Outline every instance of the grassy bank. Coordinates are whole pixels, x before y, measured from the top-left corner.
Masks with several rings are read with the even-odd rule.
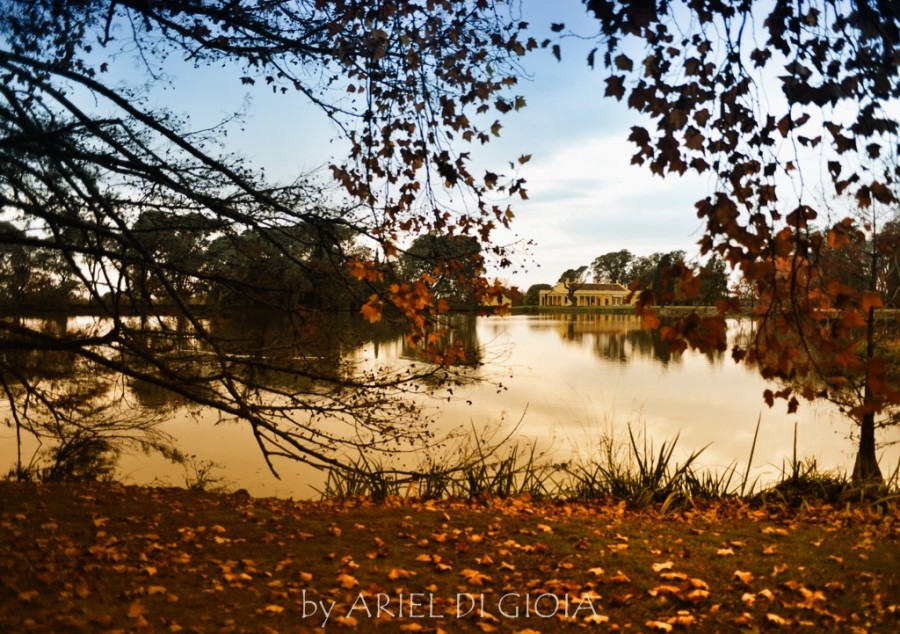
[[[754,506],[781,504],[794,507],[817,503],[850,504],[892,507],[900,504],[900,465],[892,465],[881,482],[854,483],[846,472],[820,470],[815,460],[801,459],[797,453],[796,432],[793,457],[785,462],[774,480],[763,483],[750,477],[760,427],[758,423],[744,468],[739,468],[736,461],[725,469],[713,470],[697,465],[704,449],[694,451],[681,460],[675,460],[678,437],[657,445],[628,426],[626,437],[601,436],[587,458],[559,462],[538,453],[532,445],[514,443],[491,447],[477,443],[456,447],[442,460],[428,458],[411,470],[390,469],[376,459],[362,453],[350,469],[330,471],[321,494],[326,499],[365,497],[382,500],[388,497],[419,497],[427,499],[479,499],[485,497],[509,497],[527,495],[530,499],[586,502],[610,500],[627,504],[631,509],[656,506],[661,514],[676,509],[685,510],[701,502],[731,500]]]
[[[662,516],[657,506],[631,511],[625,503],[536,501],[526,496],[503,498],[483,497],[479,502],[402,500],[299,502],[175,489],[148,489],[111,484],[45,485],[0,482],[0,629],[5,632],[306,632],[323,631],[434,632],[564,632],[599,626],[608,631],[757,631],[802,626],[810,631],[886,632],[900,630],[900,515],[897,510],[811,504],[799,510],[780,505],[753,508],[737,500],[698,504],[690,509]]]

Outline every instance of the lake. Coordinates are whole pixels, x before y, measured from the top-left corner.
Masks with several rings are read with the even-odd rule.
[[[473,318],[466,345],[480,347],[482,365],[476,372],[478,380],[455,389],[451,399],[424,403],[439,419],[439,434],[456,430],[471,441],[476,436],[496,441],[511,433],[514,440],[530,442],[560,461],[576,456],[587,460],[605,434],[626,442],[628,425],[656,444],[678,438],[675,456],[682,458],[706,446],[698,464],[720,472],[736,461],[742,474],[749,455],[758,419],[760,427],[751,473],[764,481],[774,479],[792,456],[796,423],[798,456],[815,458],[820,468],[851,470],[855,453],[849,438],[853,426],[829,403],[802,403],[799,414],[789,415],[782,401],[770,410],[761,399],[767,385],[752,369],[734,363],[728,353],[670,355],[653,335],[641,329],[636,316],[621,314],[539,314]],[[268,470],[247,426],[198,407],[180,406],[169,411],[161,427],[176,438],[179,448],[200,463],[213,462],[220,466],[212,474],[224,479],[230,488],[246,488],[252,495],[302,498],[315,497],[323,484],[324,474],[289,460],[274,463],[282,479],[275,478]],[[127,483],[183,486],[186,470],[157,456],[138,454],[122,458],[118,475]],[[368,344],[352,353],[361,364],[408,363],[408,351],[401,336],[392,341]],[[15,461],[15,435],[10,428],[0,429],[0,462],[4,469]],[[885,474],[894,470],[900,457],[900,445],[881,450],[880,464]],[[749,322],[731,321],[730,334],[737,337]],[[880,442],[900,439],[899,431],[880,432]],[[454,452],[453,442],[444,451]]]

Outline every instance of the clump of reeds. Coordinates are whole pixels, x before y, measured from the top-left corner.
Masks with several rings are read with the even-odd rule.
[[[884,481],[863,486],[853,484],[846,474],[820,470],[814,459],[800,459],[797,454],[795,427],[794,452],[790,461],[782,466],[778,481],[761,487],[758,479],[750,479],[760,425],[758,419],[745,471],[739,473],[735,462],[720,472],[698,467],[696,462],[706,447],[693,451],[680,462],[674,459],[678,436],[656,448],[645,432],[639,435],[628,425],[627,443],[604,434],[590,455],[559,464],[538,451],[534,444],[509,442],[501,446],[488,446],[476,438],[470,447],[455,450],[442,459],[429,456],[411,470],[389,469],[380,462],[362,455],[349,469],[329,471],[322,494],[326,498],[369,497],[376,499],[404,495],[408,497],[479,499],[528,495],[534,498],[587,501],[623,501],[634,507],[659,506],[661,511],[693,505],[697,500],[739,499],[758,504],[777,503],[800,505],[816,502],[861,502],[879,505],[896,503],[900,498],[900,463]]]

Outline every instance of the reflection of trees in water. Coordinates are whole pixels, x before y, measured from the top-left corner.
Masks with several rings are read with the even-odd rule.
[[[12,468],[22,477],[52,479],[91,479],[99,475],[111,475],[117,455],[124,449],[157,450],[169,456],[175,456],[170,437],[157,428],[163,418],[155,410],[136,406],[131,392],[124,387],[119,373],[95,361],[59,348],[43,350],[31,345],[17,349],[12,346],[0,353],[0,384],[6,396],[5,421],[15,431],[18,449],[16,465]],[[30,320],[26,327],[53,337],[77,337],[80,333],[67,331],[65,318],[44,321]],[[22,438],[29,435],[37,441],[37,450],[30,455],[23,454]],[[15,341],[16,324],[5,323],[9,342]]]
[[[743,349],[754,351],[755,355],[746,357],[745,362],[752,371],[759,371],[758,357],[770,364],[767,339],[777,337],[784,341],[791,337],[795,338],[794,348],[797,352],[792,361],[798,366],[809,360],[816,368],[815,372],[795,372],[791,379],[780,378],[762,371],[763,378],[774,382],[773,393],[766,396],[767,400],[774,402],[774,398],[785,398],[789,411],[795,411],[803,400],[823,399],[837,406],[838,410],[856,425],[866,412],[866,366],[858,361],[865,354],[866,334],[861,326],[856,336],[847,338],[850,344],[845,351],[846,357],[837,363],[809,345],[805,345],[794,332],[773,332],[771,328],[759,327],[750,319],[742,321],[741,327],[734,334],[734,342]],[[879,378],[889,389],[900,390],[900,319],[890,315],[877,315],[872,323],[873,353],[885,361]],[[900,425],[900,408],[886,404],[875,415],[875,428],[880,429]]]
[[[394,339],[401,339],[401,358],[415,363],[429,365],[434,370],[423,377],[423,383],[433,390],[448,386],[461,386],[478,380],[478,375],[470,370],[479,367],[482,361],[482,349],[478,338],[476,313],[464,312],[441,316],[435,324],[434,337],[429,350],[425,342],[413,345],[401,331],[395,331]],[[445,366],[436,366],[431,363],[434,354],[442,355],[451,348],[462,350],[463,358]]]
[[[127,344],[112,360],[98,354],[94,359],[57,349],[41,350],[34,346],[34,332],[46,331],[56,337],[79,339],[100,336],[113,325],[111,320],[90,318],[44,320],[32,319],[20,325],[4,323],[8,342],[15,339],[14,328],[26,328],[27,345],[0,352],[0,381],[6,390],[11,420],[20,436],[31,434],[39,443],[60,445],[86,438],[104,439],[104,447],[117,451],[130,446],[176,454],[156,426],[181,412],[201,409],[217,390],[241,389],[241,398],[266,411],[272,418],[297,427],[314,424],[317,414],[324,420],[336,412],[349,428],[370,416],[386,435],[406,436],[411,430],[397,423],[410,416],[414,406],[402,396],[447,384],[458,384],[467,368],[438,368],[403,345],[416,362],[414,371],[359,363],[357,352],[365,346],[393,344],[404,340],[404,325],[384,320],[372,326],[354,315],[314,312],[290,314],[261,310],[236,310],[202,321],[210,336],[202,339],[182,320],[165,316],[146,316],[123,319],[118,325]],[[479,356],[475,315],[463,315],[448,320],[440,345],[461,342],[468,361],[477,364]],[[116,368],[125,363],[130,371],[126,381]],[[301,401],[310,422],[296,414]],[[19,468],[26,469],[32,457],[23,456]],[[427,417],[416,417],[424,429],[429,423]],[[384,423],[387,418],[394,420],[396,429]],[[342,419],[341,411],[356,415]],[[229,384],[223,377],[240,381]]]
[[[542,315],[534,322],[538,325],[543,321],[550,320],[554,323],[561,338],[566,341],[590,348],[596,356],[604,360],[623,364],[638,359],[652,359],[665,365],[682,363],[681,355],[670,351],[666,342],[662,340],[657,330],[646,330],[641,327],[641,319],[633,314],[595,314],[552,314]],[[710,363],[721,363],[724,358],[724,353],[720,351],[711,351],[704,354]]]
[[[481,352],[477,330],[477,317],[475,313],[469,312],[441,316],[435,323],[434,333],[438,352],[444,351],[455,345],[460,345],[464,353],[464,358],[459,365],[476,366],[481,362]],[[431,358],[422,345],[412,345],[405,337],[402,353],[403,358],[420,361]]]

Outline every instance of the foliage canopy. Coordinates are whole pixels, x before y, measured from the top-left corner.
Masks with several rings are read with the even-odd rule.
[[[849,387],[858,392],[858,401],[847,411],[860,425],[860,452],[855,471],[858,478],[880,477],[875,459],[875,425],[896,422],[900,393],[889,375],[890,364],[873,343],[876,312],[885,302],[877,277],[879,259],[890,253],[879,237],[900,201],[896,105],[900,94],[900,16],[895,2],[842,3],[829,0],[804,0],[797,3],[741,1],[630,2],[584,0],[598,27],[588,64],[606,69],[605,94],[624,103],[649,123],[632,127],[629,138],[636,148],[632,163],[646,166],[656,175],[710,174],[715,184],[714,194],[696,203],[697,216],[706,223],[700,252],[718,254],[753,286],[761,299],[757,312],[761,324],[753,341],[733,347],[733,358],[758,365],[764,376],[782,380],[788,385],[766,399],[785,398],[795,410],[798,396],[810,399]],[[663,332],[675,347],[724,348],[727,344],[722,316],[740,308],[736,302],[721,301],[719,317],[703,320],[693,315]],[[866,285],[852,287],[833,277],[821,266],[830,250],[842,249],[866,236],[871,246]],[[700,288],[690,270],[674,267],[669,274],[684,288]],[[563,24],[553,29],[565,37]],[[648,311],[648,324],[658,323]]]
[[[92,393],[101,400],[123,396],[113,373],[161,388],[249,423],[265,456],[289,456],[317,464],[335,464],[338,449],[428,432],[411,406],[398,396],[418,389],[417,378],[447,370],[432,366],[397,373],[352,367],[317,343],[337,324],[326,315],[337,310],[403,319],[413,344],[432,342],[435,317],[442,311],[427,275],[406,278],[396,259],[412,236],[433,231],[485,243],[513,214],[491,197],[525,194],[517,177],[473,173],[465,146],[484,144],[500,132],[498,117],[525,105],[514,93],[519,57],[538,44],[521,39],[522,28],[505,2],[298,0],[189,2],[13,0],[0,6],[0,244],[14,258],[16,248],[48,255],[47,275],[65,285],[65,298],[101,318],[90,328],[43,330],[14,310],[0,318],[0,376],[17,430],[40,434],[79,427],[90,411],[85,401],[41,380],[36,372],[50,354],[65,355],[72,370],[105,382]],[[151,89],[163,82],[171,61],[198,69],[220,67],[227,82],[307,100],[323,111],[350,150],[328,167],[329,179],[299,174],[291,184],[272,182],[259,169],[218,147],[228,124],[197,131]],[[239,322],[258,326],[276,320],[289,334],[287,342],[260,336],[254,349]],[[483,298],[499,291],[478,274],[471,281],[473,297]],[[360,340],[354,327],[346,327],[338,350]],[[447,190],[459,191],[463,204],[449,205]],[[268,317],[248,319],[250,309],[266,309]]]

